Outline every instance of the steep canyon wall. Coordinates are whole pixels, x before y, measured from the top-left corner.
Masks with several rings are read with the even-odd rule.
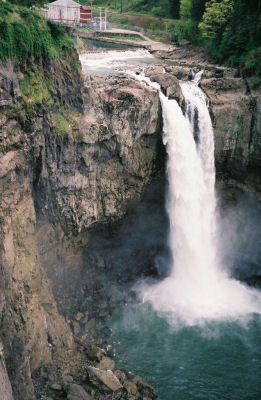
[[[41,380],[55,381],[62,374],[70,374],[80,377],[86,375],[86,359],[76,347],[70,327],[58,312],[55,297],[59,300],[59,278],[66,283],[64,293],[73,296],[73,288],[80,277],[82,249],[89,239],[89,229],[96,224],[105,224],[118,219],[124,215],[129,203],[140,198],[146,185],[150,182],[157,168],[160,133],[159,102],[157,92],[140,85],[132,79],[110,78],[104,83],[103,79],[88,78],[83,83],[76,53],[63,55],[59,60],[30,62],[24,65],[13,62],[0,66],[0,103],[1,141],[0,170],[1,200],[0,204],[1,250],[1,336],[8,371],[16,399],[34,399],[38,384],[42,385]],[[62,271],[56,268],[62,255],[66,260]]]
[[[87,76],[83,81],[76,52],[44,64],[40,59],[23,65],[13,62],[0,66],[0,222],[1,235],[0,256],[0,312],[1,338],[4,356],[16,400],[34,398],[46,381],[55,382],[63,373],[85,379],[88,361],[75,342],[75,335],[82,334],[85,326],[85,340],[97,344],[96,317],[91,311],[95,308],[100,319],[106,319],[106,308],[113,307],[113,280],[127,282],[129,277],[139,273],[144,267],[151,276],[158,273],[152,260],[161,251],[165,252],[162,237],[161,225],[167,232],[167,220],[155,210],[155,224],[151,223],[150,213],[160,205],[163,209],[162,195],[164,191],[163,175],[165,156],[161,141],[162,120],[158,94],[156,90],[140,84],[132,78]],[[217,177],[224,186],[232,185],[260,196],[260,172],[261,100],[258,81],[254,78],[237,77],[235,70],[205,65],[205,76],[200,85],[209,97],[215,131]],[[164,91],[184,105],[177,79],[189,79],[192,66],[176,61],[176,65],[167,64],[163,83],[161,69],[149,69],[147,74],[164,86]],[[140,214],[147,215],[145,227],[140,236],[132,238],[132,232],[144,226],[144,219],[138,224]],[[131,253],[138,262],[123,267],[124,260]],[[6,383],[6,390],[11,389],[2,363],[0,373]],[[88,315],[79,315],[72,321],[83,301],[82,310],[90,310]],[[141,250],[145,248],[153,249],[145,261]],[[101,288],[107,285],[111,291],[109,301]],[[122,246],[122,237],[134,244],[129,248]],[[116,262],[112,248],[121,250],[121,255]],[[146,231],[152,232],[153,241],[145,240]],[[104,270],[110,271],[111,280],[107,279]],[[124,227],[122,217],[127,215]],[[139,212],[129,211],[141,207]],[[119,269],[125,270],[122,278]],[[5,399],[13,398],[10,392]],[[103,280],[97,280],[98,274]]]

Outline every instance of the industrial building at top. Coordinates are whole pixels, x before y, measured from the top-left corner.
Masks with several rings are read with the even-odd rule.
[[[106,9],[99,6],[99,15],[96,17],[94,17],[91,6],[85,5],[80,5],[79,3],[72,0],[57,0],[46,5],[46,17],[50,20],[66,25],[75,26],[87,26],[96,30],[102,30],[106,29]]]

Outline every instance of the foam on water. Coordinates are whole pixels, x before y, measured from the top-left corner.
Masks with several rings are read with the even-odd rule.
[[[82,68],[84,73],[89,71],[105,69],[112,70],[112,69],[116,70],[123,67],[125,65],[125,70],[129,60],[130,61],[136,59],[151,59],[154,57],[146,50],[140,49],[138,50],[132,50],[122,51],[112,50],[104,52],[97,52],[81,54],[80,56],[80,60],[82,64]]]

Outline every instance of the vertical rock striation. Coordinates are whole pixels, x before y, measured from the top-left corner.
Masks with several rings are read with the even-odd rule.
[[[0,67],[0,221],[1,236],[0,255],[1,267],[0,272],[1,300],[0,321],[1,337],[5,351],[6,364],[16,400],[32,400],[39,397],[45,385],[51,384],[64,374],[71,374],[81,379],[87,373],[84,367],[88,361],[75,344],[71,329],[58,311],[56,301],[59,297],[59,291],[53,295],[57,276],[65,279],[68,275],[65,266],[57,271],[57,249],[63,251],[63,244],[72,242],[73,252],[64,249],[69,258],[70,279],[65,290],[70,296],[70,289],[80,277],[83,246],[88,241],[89,231],[93,225],[109,223],[122,217],[131,202],[140,198],[143,192],[155,173],[158,160],[158,148],[160,137],[159,101],[157,92],[138,84],[135,80],[109,77],[106,82],[99,78],[89,78],[83,84],[76,54],[72,52],[48,63],[30,61],[25,65],[12,62]],[[12,398],[3,362],[0,358],[0,379],[4,379],[7,399]]]

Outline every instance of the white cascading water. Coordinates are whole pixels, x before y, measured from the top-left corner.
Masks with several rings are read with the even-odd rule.
[[[140,81],[146,83],[159,90],[163,113],[164,131],[163,141],[167,148],[168,157],[167,170],[169,185],[167,204],[170,224],[169,244],[174,260],[171,275],[163,281],[152,286],[143,286],[139,288],[142,299],[151,303],[158,312],[163,312],[170,322],[174,324],[179,320],[188,325],[193,325],[208,320],[229,318],[234,319],[256,313],[261,313],[261,297],[259,292],[229,278],[218,257],[216,201],[215,194],[214,141],[212,126],[207,104],[207,98],[198,86],[203,72],[196,74],[192,82],[180,82],[181,87],[186,103],[186,116],[184,116],[181,109],[175,100],[169,100],[160,90],[160,86],[142,74],[137,75],[132,71],[126,71],[129,60],[138,59],[149,59],[153,56],[146,50],[126,51],[111,51],[84,55],[80,56],[84,72],[108,69],[109,71],[121,69],[122,73],[130,74]]]
[[[83,73],[95,71],[96,73],[103,70],[107,70],[111,71],[116,70],[122,67],[126,68],[127,63],[137,59],[153,59],[153,57],[148,51],[143,49],[137,50],[130,50],[122,51],[114,50],[97,52],[81,54],[79,57],[82,64]]]
[[[193,325],[209,319],[220,319],[229,318],[234,319],[254,313],[261,313],[261,298],[257,290],[249,288],[235,280],[229,278],[221,267],[217,252],[216,204],[215,191],[214,146],[214,136],[205,94],[198,86],[199,75],[196,75],[193,82],[180,82],[181,87],[186,103],[186,115],[184,116],[181,109],[175,100],[170,100],[160,92],[164,123],[164,143],[167,147],[168,158],[167,169],[169,188],[167,207],[170,223],[170,234],[169,240],[174,262],[171,275],[163,281],[153,286],[144,286],[140,289],[143,301],[149,301],[157,311],[166,313],[170,322],[175,323],[177,320],[189,325]],[[135,78],[143,81],[160,90],[159,84],[151,82],[148,78],[140,75]]]

